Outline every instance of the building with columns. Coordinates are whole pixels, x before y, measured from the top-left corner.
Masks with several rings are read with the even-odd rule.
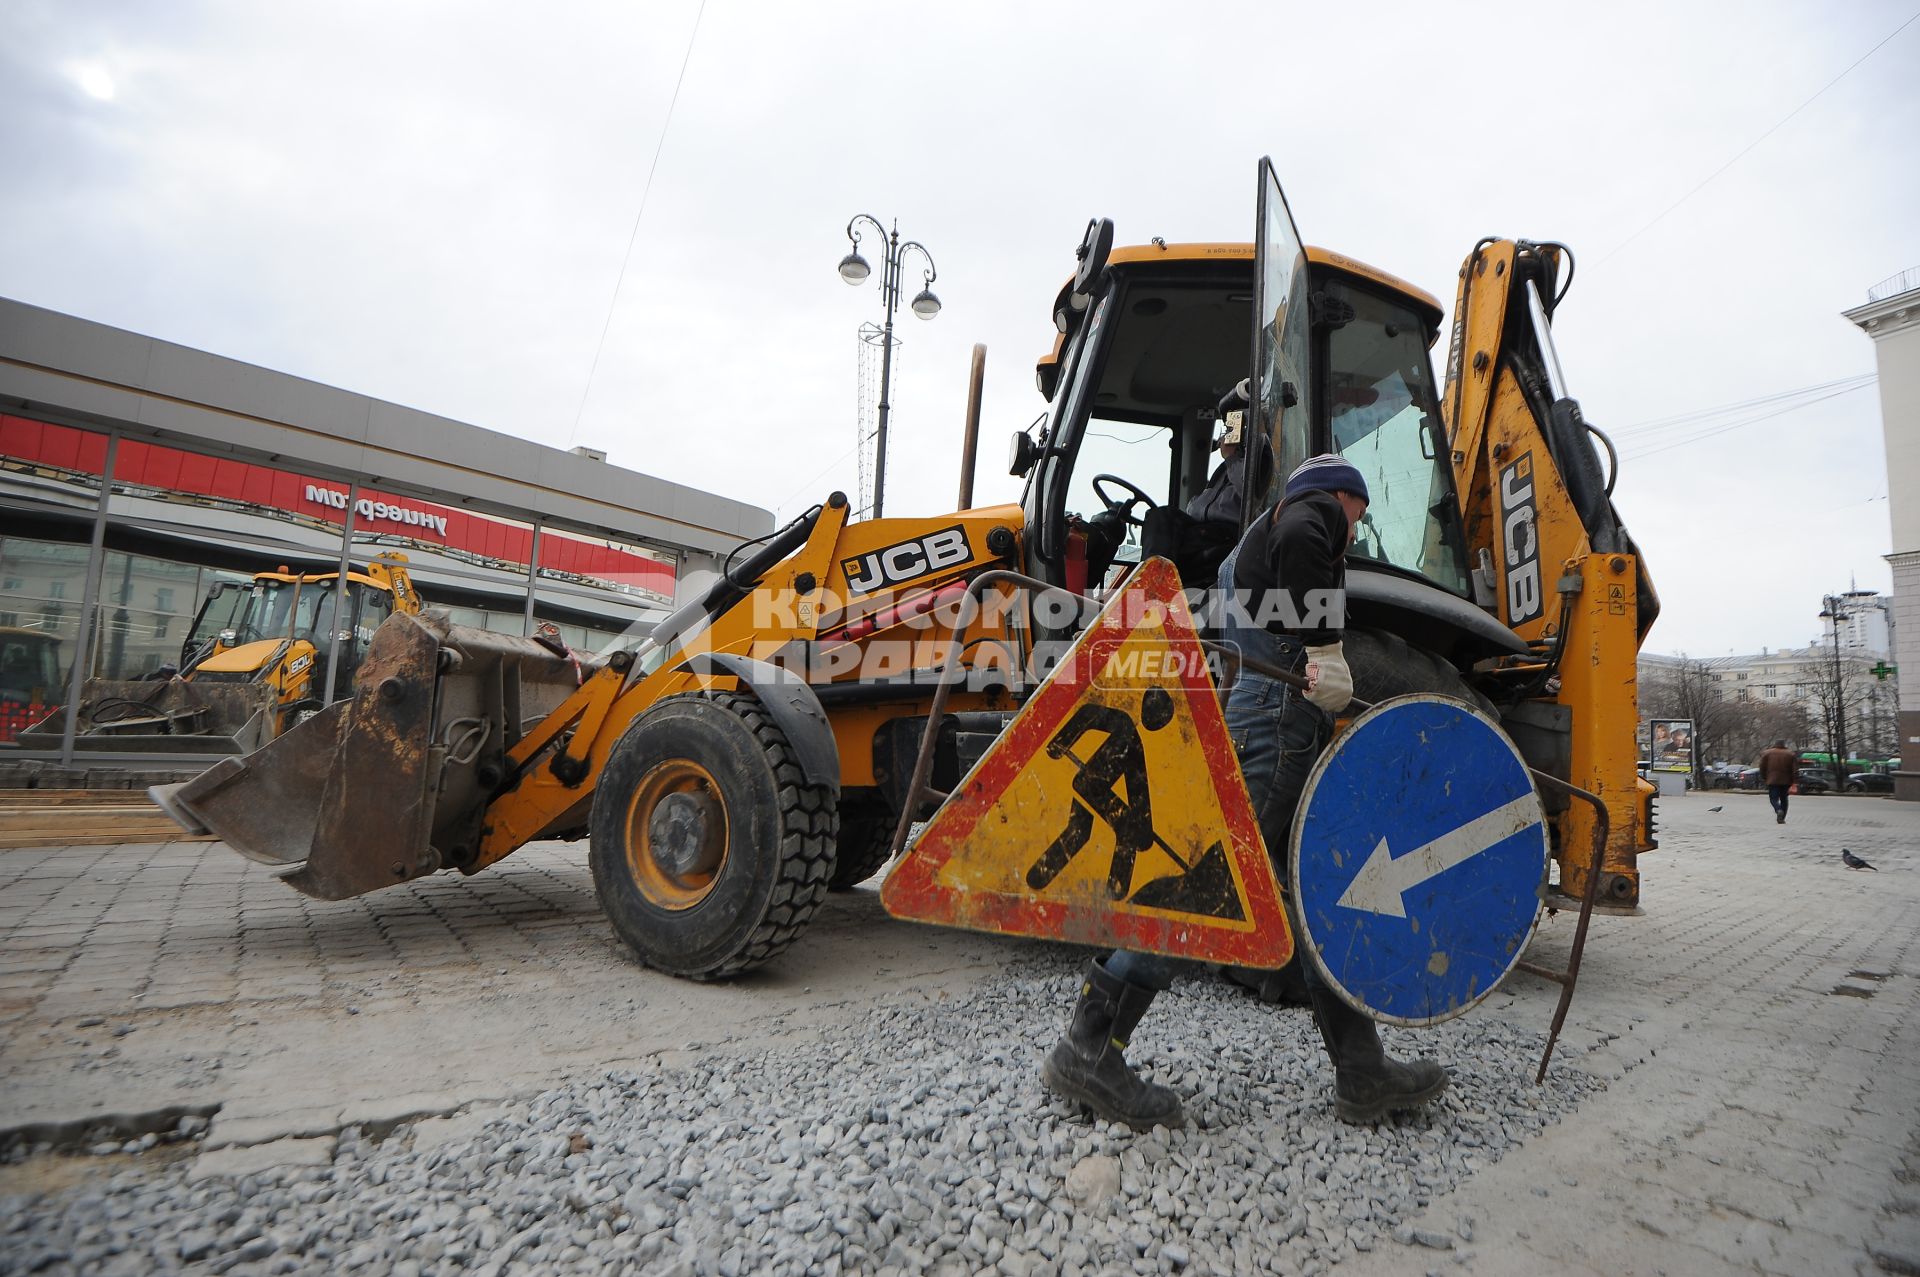
[[[1912,268],[1871,288],[1865,305],[1845,311],[1844,316],[1874,340],[1889,488],[1893,587],[1892,632],[1894,665],[1909,672],[1898,708],[1898,733],[1904,766],[1895,776],[1895,797],[1920,802],[1920,678],[1911,673],[1920,670],[1920,267]]]

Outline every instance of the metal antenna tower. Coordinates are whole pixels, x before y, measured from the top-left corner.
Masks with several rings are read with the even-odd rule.
[[[858,462],[858,489],[853,502],[853,519],[871,518],[878,461],[878,409],[887,334],[881,325],[866,321],[859,327],[857,352],[858,364],[856,419],[856,451]],[[900,357],[901,338],[893,337],[895,365]]]

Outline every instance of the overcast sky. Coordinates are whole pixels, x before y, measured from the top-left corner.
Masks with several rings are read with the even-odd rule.
[[[988,345],[979,500],[1017,497],[1003,469],[1006,436],[1042,411],[1031,370],[1051,341],[1050,304],[1089,216],[1112,216],[1121,241],[1251,238],[1256,160],[1273,156],[1305,238],[1411,278],[1450,304],[1459,261],[1482,234],[1567,241],[1581,264],[1555,329],[1570,384],[1592,422],[1625,433],[1617,500],[1666,602],[1648,647],[1707,655],[1808,642],[1824,590],[1889,587],[1887,487],[1876,386],[1872,342],[1839,315],[1878,281],[1920,263],[1920,22],[1904,28],[1917,4],[1183,5],[636,3],[10,3],[0,6],[0,294],[551,444],[603,447],[614,463],[791,513],[855,482],[856,329],[882,315],[878,288],[849,289],[835,274],[851,214],[872,212],[933,251],[944,312],[929,324],[903,314],[887,506],[896,515],[952,508],[971,345]],[[1752,409],[1650,424],[1766,398]]]

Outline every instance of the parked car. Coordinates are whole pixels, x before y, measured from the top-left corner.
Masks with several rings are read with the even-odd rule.
[[[1702,769],[1702,787],[1709,790],[1722,790],[1735,788],[1739,783],[1743,773],[1752,769],[1729,763],[1713,763]]]
[[[1745,790],[1753,790],[1761,788],[1760,779],[1760,773],[1758,767],[1746,767],[1739,769],[1735,782],[1738,788]]]
[[[1890,793],[1893,789],[1893,779],[1890,774],[1881,772],[1863,772],[1848,776],[1846,784],[1846,793]]]
[[[1833,773],[1828,768],[1802,767],[1797,772],[1797,786],[1801,794],[1822,794],[1830,792],[1834,786]]]

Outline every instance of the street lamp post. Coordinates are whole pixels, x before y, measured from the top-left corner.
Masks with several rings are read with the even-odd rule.
[[[938,275],[929,251],[915,240],[900,241],[896,222],[891,232],[870,214],[855,214],[846,229],[853,248],[839,263],[839,274],[850,286],[864,283],[872,269],[859,252],[860,238],[859,223],[866,222],[880,237],[885,250],[881,283],[885,309],[882,368],[876,439],[876,457],[872,517],[882,516],[890,403],[890,381],[894,315],[898,305],[902,262],[908,250],[917,250],[926,263],[922,290],[908,303],[915,316],[928,321],[938,314],[941,304],[929,287]]]
[[[1832,628],[1832,671],[1831,696],[1833,717],[1829,725],[1829,747],[1833,754],[1833,770],[1836,792],[1845,794],[1847,749],[1845,720],[1846,710],[1846,693],[1840,651],[1840,622],[1850,616],[1841,606],[1842,600],[1836,596],[1826,596],[1822,618],[1830,619]]]

